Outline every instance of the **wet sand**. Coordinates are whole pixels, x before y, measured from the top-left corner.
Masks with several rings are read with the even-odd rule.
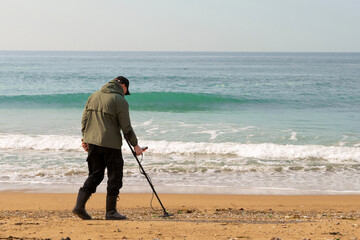
[[[78,218],[71,213],[76,200],[76,194],[58,194],[14,192],[0,192],[0,239],[130,239],[276,239],[360,239],[360,196],[354,195],[328,196],[285,196],[261,195],[257,196],[243,195],[197,195],[175,194],[159,194],[160,198],[168,211],[175,215],[169,218],[161,218],[162,210],[155,197],[152,204],[156,211],[150,207],[151,194],[120,194],[118,209],[120,213],[127,215],[128,219],[121,221],[105,221],[105,194],[97,193],[92,196],[87,205],[88,211],[94,219],[85,221]]]

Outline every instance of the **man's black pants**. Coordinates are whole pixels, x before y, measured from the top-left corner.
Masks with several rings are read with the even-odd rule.
[[[97,187],[102,181],[104,178],[105,167],[107,170],[108,179],[107,186],[107,194],[110,196],[118,196],[120,188],[122,187],[123,169],[124,162],[122,157],[122,153],[120,149],[116,149],[103,147],[95,145],[89,144],[88,156],[87,158],[89,173],[89,175],[82,188],[85,192],[90,193],[95,193]]]

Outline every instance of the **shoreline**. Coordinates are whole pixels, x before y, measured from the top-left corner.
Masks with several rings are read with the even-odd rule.
[[[74,216],[71,211],[75,203],[77,194],[71,193],[29,193],[8,191],[0,193],[0,239],[7,239],[19,238],[28,239],[95,239],[269,239],[276,237],[283,239],[355,239],[360,237],[360,195],[225,195],[193,194],[159,194],[160,199],[168,212],[176,214],[170,218],[161,218],[162,211],[154,211],[150,206],[151,194],[145,193],[121,193],[118,208],[119,212],[129,216],[126,221],[104,221],[106,193],[96,193],[90,199],[87,205],[88,212],[92,215],[94,220],[84,221]],[[162,209],[154,196],[152,204],[156,209]]]
[[[352,190],[340,191],[336,190],[306,189],[286,188],[256,187],[249,187],[213,186],[204,186],[206,185],[199,186],[177,185],[160,185],[158,184],[154,186],[157,193],[160,194],[181,194],[220,195],[256,195],[275,196],[279,195],[286,196],[301,196],[305,195],[314,196],[327,196],[360,195],[360,191]],[[52,193],[75,194],[83,184],[77,183],[70,184],[58,183],[39,183],[35,184],[31,183],[20,183],[2,182],[0,185],[0,193],[5,192],[41,193]],[[144,178],[142,185],[130,185],[128,184],[122,187],[120,194],[151,194],[152,190]],[[97,188],[97,193],[106,193],[106,181],[103,181]]]

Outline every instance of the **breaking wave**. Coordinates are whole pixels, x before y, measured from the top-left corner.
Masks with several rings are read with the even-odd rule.
[[[285,145],[270,143],[260,143],[246,144],[230,142],[218,143],[196,142],[178,142],[156,141],[142,141],[149,147],[148,154],[161,155],[165,156],[170,154],[187,155],[215,155],[224,157],[229,156],[244,158],[253,158],[269,160],[285,160],[308,159],[317,159],[326,160],[332,162],[360,162],[360,147],[331,146],[315,145]],[[0,136],[0,149],[33,150],[43,150],[56,151],[60,150],[71,151],[82,151],[80,140],[82,136],[70,135],[37,135],[5,134]],[[124,144],[123,149],[125,154],[130,154],[129,149]]]

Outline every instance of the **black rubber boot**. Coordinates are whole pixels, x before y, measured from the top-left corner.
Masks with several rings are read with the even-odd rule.
[[[91,195],[92,194],[87,193],[80,188],[78,195],[76,204],[73,210],[72,209],[72,213],[84,220],[90,220],[92,219],[90,215],[86,212],[85,207],[86,202],[87,202]]]
[[[122,220],[126,219],[126,216],[119,213],[118,213],[116,209],[117,199],[118,196],[109,196],[108,194],[106,201],[106,217],[105,215],[106,220]]]

